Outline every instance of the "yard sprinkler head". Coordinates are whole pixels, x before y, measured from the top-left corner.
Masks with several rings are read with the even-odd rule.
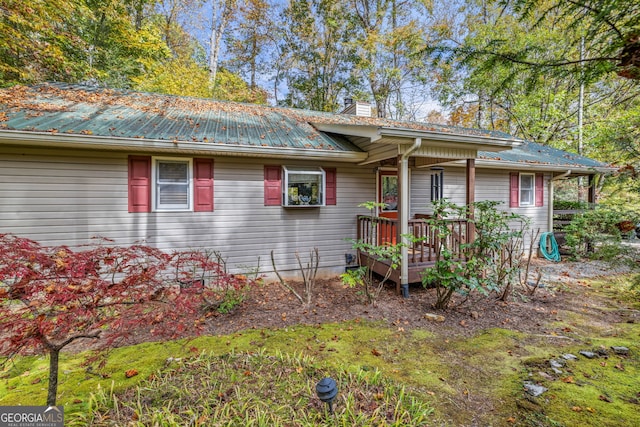
[[[316,388],[316,392],[319,399],[324,402],[328,404],[330,414],[333,414],[333,410],[332,403],[337,395],[338,391],[336,381],[331,378],[327,377],[322,379],[317,383]]]

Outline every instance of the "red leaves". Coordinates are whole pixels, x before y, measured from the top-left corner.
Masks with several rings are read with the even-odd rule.
[[[224,273],[215,254],[202,251],[188,251],[169,254],[148,246],[136,245],[118,247],[105,240],[93,245],[73,249],[68,247],[42,247],[37,242],[7,234],[0,234],[0,303],[10,299],[10,304],[0,304],[0,328],[5,331],[0,338],[0,347],[8,351],[40,350],[70,343],[84,337],[79,331],[105,330],[105,346],[120,338],[152,325],[154,333],[159,336],[168,337],[184,331],[194,334],[202,328],[203,308],[206,301],[213,301],[212,288],[237,289],[247,283]]]

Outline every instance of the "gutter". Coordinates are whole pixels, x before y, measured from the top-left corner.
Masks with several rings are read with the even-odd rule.
[[[548,196],[549,200],[548,207],[548,231],[553,233],[553,215],[554,207],[553,203],[554,197],[554,182],[564,179],[569,176],[573,172],[570,169],[563,173],[563,174],[552,177],[549,181],[548,186]]]
[[[408,298],[408,246],[409,242],[405,236],[409,233],[409,228],[408,224],[409,218],[409,169],[408,160],[410,156],[422,146],[422,138],[416,137],[412,146],[399,156],[398,175],[400,187],[399,192],[398,216],[399,222],[398,236],[396,241],[403,243],[400,249],[401,256],[400,267],[400,282],[402,290],[402,294],[404,298]]]

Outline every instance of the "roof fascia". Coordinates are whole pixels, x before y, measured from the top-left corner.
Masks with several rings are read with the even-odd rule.
[[[380,127],[378,131],[381,136],[401,138],[412,138],[410,139],[420,138],[424,140],[431,140],[452,143],[458,143],[471,144],[482,151],[501,151],[508,150],[514,147],[522,145],[523,141],[515,138],[501,138],[477,135],[467,135],[430,131],[384,127]]]
[[[588,175],[599,173],[604,174],[611,173],[617,170],[616,168],[608,167],[583,166],[574,164],[568,165],[560,165],[538,164],[516,162],[491,160],[476,159],[476,167],[479,168],[493,169],[514,170],[537,171],[560,172],[572,171],[571,176]],[[462,167],[466,165],[464,162],[458,161],[443,163],[449,166],[457,166]]]
[[[299,158],[359,163],[365,160],[369,155],[365,152],[347,152],[327,150],[313,150],[302,148],[278,147],[257,147],[197,142],[174,141],[136,138],[117,138],[91,135],[69,134],[46,134],[34,132],[14,131],[0,131],[0,144],[6,143],[12,145],[51,148],[82,149],[100,149],[120,151],[152,152],[209,155],[218,155],[248,157],[290,158]]]

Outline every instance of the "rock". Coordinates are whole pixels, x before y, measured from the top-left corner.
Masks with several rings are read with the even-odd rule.
[[[541,377],[546,380],[550,381],[554,381],[555,379],[554,377],[545,372],[541,371],[539,371],[538,374]]]
[[[479,317],[479,315],[477,311],[472,311],[470,314],[473,319],[478,319]]]
[[[556,374],[558,374],[558,375],[563,373],[563,371],[557,368],[552,367],[553,372]]]
[[[600,348],[596,350],[597,355],[604,358],[608,358],[609,355],[607,350],[604,348]]]
[[[630,350],[629,349],[629,348],[622,346],[612,346],[611,348],[614,352],[615,354],[620,355],[628,355]]]
[[[425,313],[424,316],[425,319],[438,322],[443,322],[445,321],[445,317],[444,316],[430,313]]]
[[[532,396],[535,397],[539,396],[548,390],[547,388],[540,385],[535,384],[525,380],[524,385],[525,391]]]
[[[553,368],[560,368],[564,367],[566,362],[563,360],[551,359],[549,362],[550,366]]]
[[[579,354],[589,359],[593,359],[599,356],[597,354],[590,351],[583,350],[579,352]]]
[[[562,355],[562,358],[566,360],[575,360],[579,359],[575,355],[567,353]]]

